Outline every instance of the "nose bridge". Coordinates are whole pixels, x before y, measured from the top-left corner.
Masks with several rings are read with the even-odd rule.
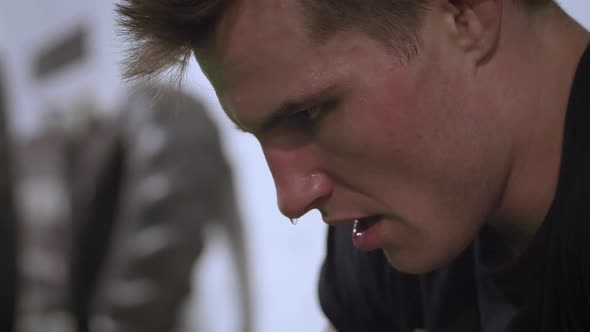
[[[320,172],[317,161],[311,153],[302,149],[275,149],[262,147],[272,175],[274,180],[279,208],[284,215],[290,218],[297,218],[314,208],[316,208],[321,198],[328,195],[331,189],[327,176]]]

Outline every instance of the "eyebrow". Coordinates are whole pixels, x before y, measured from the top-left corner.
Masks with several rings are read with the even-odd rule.
[[[312,93],[306,96],[301,97],[283,102],[280,106],[263,119],[254,132],[263,133],[273,128],[278,124],[291,116],[295,113],[315,105],[327,97],[334,94],[334,91],[338,89],[334,84],[317,92]],[[241,131],[248,131],[240,125],[236,125]]]

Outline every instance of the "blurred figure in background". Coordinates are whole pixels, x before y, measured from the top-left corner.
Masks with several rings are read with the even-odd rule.
[[[222,226],[229,236],[239,277],[241,306],[243,310],[243,331],[251,331],[250,283],[247,268],[248,264],[240,217],[235,199],[231,170],[222,152],[217,129],[197,100],[178,91],[162,88],[135,92],[123,106],[118,123],[104,123],[89,121],[88,130],[78,130],[68,147],[70,180],[72,188],[73,216],[76,226],[71,274],[72,304],[79,331],[112,332],[159,332],[182,331],[181,315],[184,304],[191,292],[192,269],[204,246],[204,229],[210,226]]]
[[[19,267],[21,278],[21,290],[19,298],[17,332],[72,332],[72,320],[68,310],[66,294],[69,288],[67,284],[68,262],[70,258],[72,225],[71,212],[65,163],[65,138],[61,124],[60,112],[48,112],[43,122],[44,126],[35,136],[18,143],[16,154],[18,162],[17,199],[20,216],[22,220],[20,224]]]
[[[0,211],[2,211],[0,223],[0,325],[0,331],[12,332],[14,328],[17,285],[16,248],[16,219],[15,206],[13,196],[14,185],[12,176],[13,172],[12,168],[11,141],[9,138],[7,122],[8,107],[6,99],[2,63],[0,63],[0,177]]]

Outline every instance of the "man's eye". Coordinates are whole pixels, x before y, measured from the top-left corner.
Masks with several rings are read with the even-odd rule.
[[[301,111],[297,112],[293,115],[294,120],[300,125],[304,126],[305,125],[310,125],[312,124],[320,118],[322,112],[322,108],[319,104],[318,106],[314,106]]]

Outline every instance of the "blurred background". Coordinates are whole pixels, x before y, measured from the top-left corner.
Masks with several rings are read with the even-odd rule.
[[[153,89],[131,94],[120,78],[120,63],[125,47],[114,31],[113,2],[90,0],[0,0],[0,132],[0,166],[12,175],[7,183],[0,182],[0,190],[14,195],[0,194],[0,205],[19,236],[14,248],[8,227],[3,226],[0,243],[16,251],[18,276],[7,268],[0,281],[3,297],[18,290],[16,332],[120,331],[321,331],[325,325],[316,297],[316,283],[323,254],[326,229],[317,212],[306,215],[296,227],[278,212],[273,182],[255,138],[235,130],[222,113],[211,88],[193,60],[181,91],[164,87],[156,103]],[[561,0],[562,6],[583,24],[590,28],[590,3],[580,0]]]

